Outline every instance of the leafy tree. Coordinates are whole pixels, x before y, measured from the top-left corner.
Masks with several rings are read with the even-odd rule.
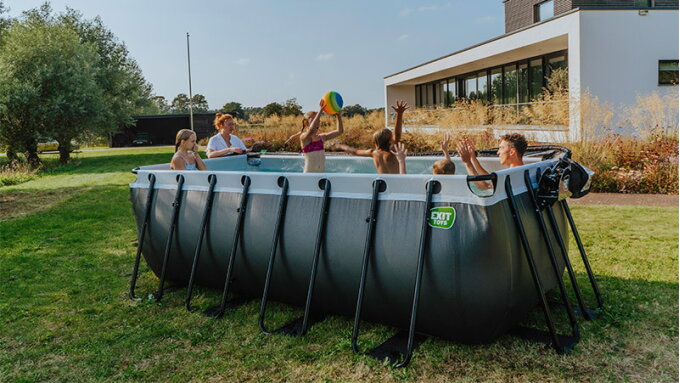
[[[244,110],[245,118],[249,119],[251,115],[259,114],[263,113],[263,108],[261,107],[244,107],[243,110]]]
[[[359,104],[355,104],[355,105],[343,107],[342,111],[342,115],[347,117],[351,117],[358,114],[364,116],[367,112],[367,110]]]
[[[265,118],[273,115],[277,115],[279,116],[283,115],[283,111],[284,109],[283,105],[280,104],[276,102],[272,102],[272,103],[266,105],[262,110],[262,114],[263,114]]]
[[[200,94],[196,94],[192,96],[192,106],[193,112],[207,112],[209,108],[208,102],[204,96]]]
[[[11,154],[18,149],[25,150],[30,164],[36,166],[41,162],[37,154],[37,139],[42,136],[52,137],[59,141],[60,161],[65,162],[69,160],[70,142],[88,128],[100,124],[108,101],[97,83],[97,52],[92,44],[82,42],[78,34],[64,25],[33,19],[29,16],[24,22],[16,22],[10,27],[5,36],[3,49],[0,53],[0,139],[9,145]],[[49,12],[49,7],[43,6],[42,12]]]
[[[163,96],[154,96],[150,98],[158,112],[154,113],[147,113],[150,114],[166,114],[170,113],[170,107],[167,102],[166,98]]]
[[[245,118],[246,114],[241,104],[237,102],[227,102],[220,110],[220,112],[225,113],[227,113],[239,118]]]
[[[282,115],[287,116],[295,116],[302,115],[302,106],[300,106],[297,102],[296,98],[293,98],[286,100],[284,104],[283,105]]]
[[[183,93],[179,93],[173,100],[171,104],[170,109],[171,113],[176,114],[180,114],[189,113],[189,97]],[[193,112],[208,112],[208,105],[207,101],[203,95],[197,94],[192,96],[192,106]]]

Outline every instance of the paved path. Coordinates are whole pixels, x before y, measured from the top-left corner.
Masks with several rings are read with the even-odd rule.
[[[631,194],[609,193],[591,193],[579,199],[568,199],[569,205],[618,205],[631,206],[672,207],[678,207],[679,195],[645,194]]]

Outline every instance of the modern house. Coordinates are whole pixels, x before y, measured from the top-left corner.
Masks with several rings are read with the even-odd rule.
[[[401,99],[422,108],[446,107],[463,98],[479,100],[484,103],[519,107],[530,104],[541,92],[550,73],[557,68],[568,68],[569,101],[564,103],[569,109],[569,126],[511,126],[504,129],[521,130],[536,140],[549,141],[579,140],[582,136],[581,101],[585,94],[618,107],[635,104],[637,96],[658,93],[678,92],[678,0],[504,0],[505,14],[505,34],[498,37],[388,76],[384,78],[386,107]],[[505,134],[501,126],[496,133]]]

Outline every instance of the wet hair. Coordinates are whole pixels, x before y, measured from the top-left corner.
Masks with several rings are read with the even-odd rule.
[[[221,113],[217,112],[214,121],[214,125],[215,129],[219,131],[222,127],[222,123],[227,120],[232,119],[233,121],[233,117],[231,114]]]
[[[187,140],[193,135],[195,134],[195,132],[189,129],[182,129],[177,132],[175,146],[175,152],[177,152],[180,145],[182,141]]]
[[[502,135],[501,140],[506,141],[512,145],[516,149],[519,158],[522,158],[528,146],[527,141],[523,134],[515,133],[510,134]]]
[[[376,131],[373,135],[374,142],[376,147],[381,150],[385,151],[389,151],[392,143],[392,131],[386,128],[381,130]]]
[[[442,160],[437,161],[433,164],[432,169],[433,167],[433,174],[451,174],[449,175],[455,174],[455,164],[451,161],[446,159],[442,159]]]

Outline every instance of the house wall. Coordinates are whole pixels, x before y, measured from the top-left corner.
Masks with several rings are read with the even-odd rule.
[[[508,33],[530,25],[534,23],[534,5],[542,2],[546,0],[508,0],[504,3],[505,9],[505,32]],[[572,0],[554,0],[554,15],[556,16],[572,9]]]
[[[678,10],[650,10],[646,16],[640,16],[637,10],[626,10],[596,11],[580,11],[580,54],[581,58],[580,79],[582,90],[596,97],[601,101],[610,103],[619,109],[624,106],[635,104],[637,95],[646,95],[656,92],[663,94],[678,92],[678,86],[658,85],[658,60],[677,60],[679,56],[678,21]]]

